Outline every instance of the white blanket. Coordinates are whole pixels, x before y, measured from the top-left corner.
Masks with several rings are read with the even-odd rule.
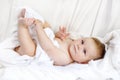
[[[0,70],[1,70],[1,75],[0,80],[120,80],[120,49],[120,30],[116,30],[118,31],[114,31],[106,35],[103,40],[107,45],[106,55],[105,55],[104,59],[99,60],[95,61],[90,61],[89,64],[78,64],[74,63],[70,65],[66,66],[55,66],[45,63],[33,63],[28,65],[24,65],[12,64],[12,65],[8,67],[4,67],[4,63],[3,66]],[[7,45],[3,45],[1,46],[2,48],[8,46],[12,48],[12,47],[16,46],[9,42],[5,44]],[[10,49],[6,49],[6,53],[10,54]],[[0,50],[2,53],[2,49]],[[4,52],[1,54],[5,54]],[[9,41],[11,40],[9,39],[8,39]],[[0,61],[1,63],[1,59]],[[7,64],[6,62],[5,64]],[[9,63],[8,65],[10,65]],[[6,56],[7,58],[7,55]]]

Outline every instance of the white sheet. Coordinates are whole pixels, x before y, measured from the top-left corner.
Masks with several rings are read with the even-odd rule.
[[[78,64],[74,63],[70,65],[66,66],[54,66],[50,64],[43,62],[39,63],[33,62],[30,64],[26,65],[14,64],[9,64],[12,63],[9,59],[8,62],[10,63],[4,63],[4,61],[0,59],[3,66],[1,69],[1,75],[0,80],[120,80],[120,57],[119,59],[120,55],[120,41],[120,30],[116,30],[118,31],[114,31],[106,35],[103,39],[103,40],[107,45],[107,51],[105,56],[103,60],[102,59],[100,60],[94,61],[90,61],[89,64]],[[11,48],[15,46],[15,41],[14,41],[7,39],[12,42],[7,42],[6,45],[7,47],[11,47]],[[8,53],[9,55],[10,53],[10,48],[9,48],[5,50],[1,53],[2,54],[6,54],[6,58]],[[4,60],[6,60],[5,56],[4,55]],[[3,46],[4,45],[0,46],[3,47]],[[1,51],[2,52],[2,48]],[[14,63],[14,60],[13,61]],[[5,53],[4,52],[5,51]]]

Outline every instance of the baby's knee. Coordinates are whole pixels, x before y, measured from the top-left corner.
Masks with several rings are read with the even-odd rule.
[[[25,54],[31,57],[34,57],[35,55],[35,51],[33,50],[29,51],[25,51]]]
[[[19,46],[14,49],[19,55],[20,53],[21,57],[23,55],[27,55],[31,57],[35,56],[35,49],[23,49]]]

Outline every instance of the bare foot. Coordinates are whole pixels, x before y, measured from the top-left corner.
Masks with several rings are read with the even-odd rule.
[[[20,26],[27,27],[33,25],[33,24],[35,20],[34,18],[19,18],[18,21],[18,25]]]
[[[26,9],[22,9],[19,15],[18,14],[18,18],[24,18],[25,16]]]

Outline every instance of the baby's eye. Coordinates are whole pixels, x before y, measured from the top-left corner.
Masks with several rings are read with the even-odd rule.
[[[82,39],[81,44],[84,44],[84,41]]]
[[[86,50],[84,48],[83,52],[86,56]]]

